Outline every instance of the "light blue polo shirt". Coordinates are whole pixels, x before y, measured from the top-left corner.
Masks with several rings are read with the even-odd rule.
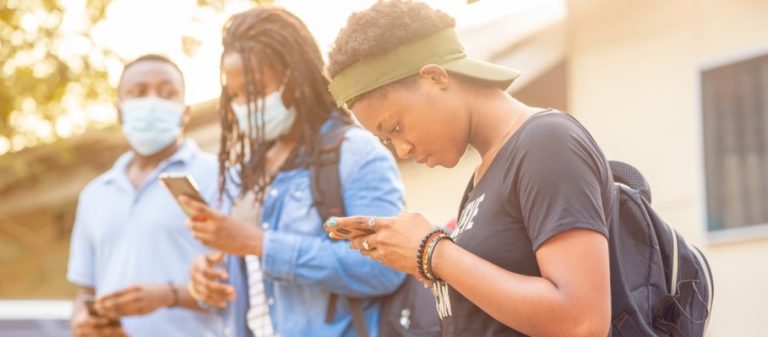
[[[161,163],[142,186],[134,188],[127,176],[127,168],[133,157],[132,153],[123,154],[111,169],[91,182],[80,194],[72,237],[68,269],[68,279],[78,285],[95,288],[97,295],[103,295],[140,283],[181,284],[188,282],[189,269],[193,259],[209,251],[207,247],[197,241],[185,225],[186,217],[173,198],[157,177],[163,172],[184,172],[190,174],[198,184],[202,195],[213,207],[222,208],[218,203],[218,162],[214,156],[201,151],[192,140],[187,140],[173,156]],[[221,320],[214,315],[196,312],[181,308],[164,308],[144,316],[124,317],[121,321],[127,333],[132,337],[179,336],[218,336],[223,329]]]

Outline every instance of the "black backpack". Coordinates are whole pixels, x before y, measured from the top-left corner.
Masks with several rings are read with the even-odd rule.
[[[712,274],[707,261],[699,249],[687,243],[680,234],[667,224],[652,208],[650,187],[639,171],[625,162],[610,161],[615,183],[615,203],[609,226],[609,239],[612,310],[611,337],[646,337],[650,336],[691,337],[704,336],[711,310],[714,290]]]
[[[381,310],[379,326],[379,335],[383,337],[436,337],[441,335],[440,325],[436,310],[434,297],[430,290],[425,288],[415,277],[408,275],[400,287],[394,293],[381,297]],[[311,161],[310,170],[310,176],[313,204],[323,221],[331,217],[341,217],[346,215],[344,206],[339,173],[340,149],[346,134],[354,125],[338,122],[332,130],[321,134],[318,144],[322,145],[317,156]],[[358,337],[368,337],[368,332],[360,299],[351,297],[344,297],[349,305],[354,327]],[[332,294],[329,299],[326,315],[326,322],[332,322],[339,295]]]

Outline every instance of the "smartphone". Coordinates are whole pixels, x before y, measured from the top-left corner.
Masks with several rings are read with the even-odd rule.
[[[93,317],[99,316],[98,313],[95,308],[95,300],[93,296],[87,295],[86,295],[84,299],[84,303],[88,312],[90,316],[95,316]]]
[[[93,295],[84,295],[84,303],[88,312],[90,316],[95,317],[101,317],[95,307],[95,299]],[[107,322],[108,325],[113,326],[121,326],[121,321],[116,318],[110,318]]]
[[[349,240],[358,238],[363,236],[367,236],[375,233],[375,231],[368,229],[349,229],[334,227],[330,227],[326,226],[326,229],[333,234],[334,239],[343,240]]]
[[[183,195],[203,203],[207,204],[205,200],[200,194],[198,186],[194,180],[190,175],[183,173],[164,173],[160,175],[160,180],[178,202],[178,198]],[[193,216],[194,214],[191,210],[187,209],[183,205],[179,204],[183,211],[189,216]]]

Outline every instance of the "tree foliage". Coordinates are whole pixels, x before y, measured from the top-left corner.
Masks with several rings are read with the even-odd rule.
[[[108,100],[110,91],[103,89],[107,82],[105,59],[111,56],[110,51],[95,45],[89,33],[91,28],[103,18],[110,0],[86,0],[84,20],[73,25],[75,29],[63,29],[65,15],[63,6],[56,0],[6,0],[6,5],[0,8],[0,36],[2,36],[0,52],[0,135],[10,139],[19,134],[34,142],[36,136],[44,136],[47,129],[55,139],[55,121],[64,111],[63,101],[66,95],[71,94],[85,102]],[[29,123],[23,122],[29,115],[42,117],[30,119],[37,122]]]
[[[1,0],[6,3],[0,7],[0,156],[4,153],[3,146],[7,147],[20,137],[27,147],[45,140],[51,141],[64,136],[68,128],[59,128],[59,119],[66,115],[68,107],[74,105],[83,110],[95,103],[108,103],[112,101],[114,93],[109,89],[107,63],[111,60],[124,61],[112,51],[95,43],[91,35],[92,28],[105,18],[105,12],[112,0],[85,0],[84,13],[77,13],[77,23],[67,22],[66,15],[72,8],[66,8],[57,0]],[[197,0],[197,6],[211,8],[221,13],[230,0]],[[185,49],[195,50],[193,41],[184,41],[182,36],[182,44]],[[268,5],[274,2],[269,0],[250,0],[257,5]],[[80,120],[80,124],[89,122]]]

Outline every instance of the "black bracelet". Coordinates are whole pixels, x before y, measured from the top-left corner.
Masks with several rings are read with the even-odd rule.
[[[425,280],[429,280],[425,273],[425,270],[423,264],[423,260],[426,246],[429,239],[435,234],[443,230],[439,228],[435,228],[423,237],[418,248],[416,257],[417,261],[417,269],[420,276]]]
[[[438,281],[442,282],[443,280],[435,276],[432,270],[432,260],[434,252],[439,242],[445,239],[453,242],[453,240],[448,234],[439,236],[432,241],[428,250],[427,262],[425,268],[426,274],[430,277],[432,282]]]
[[[173,299],[174,299],[172,303],[169,307],[176,307],[180,302],[180,298],[178,290],[173,284],[173,283],[169,281],[168,284],[169,288],[170,288],[173,295]]]

